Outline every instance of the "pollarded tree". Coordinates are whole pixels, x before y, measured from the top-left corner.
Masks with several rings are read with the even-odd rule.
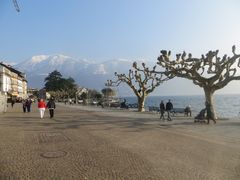
[[[132,69],[130,69],[128,74],[119,74],[115,71],[115,76],[117,77],[117,81],[108,80],[107,84],[112,84],[112,85],[116,84],[117,86],[121,83],[125,83],[132,89],[138,100],[138,111],[143,112],[141,111],[145,111],[144,106],[146,97],[152,92],[164,81],[168,80],[168,78],[162,74],[153,72],[156,68],[156,66],[153,67],[153,69],[148,69],[150,68],[146,67],[145,63],[142,63],[142,65],[140,68],[137,64],[137,62],[133,62]]]
[[[48,92],[51,91],[53,95],[53,92],[59,92],[58,95],[63,94],[60,96],[65,95],[72,98],[75,97],[75,94],[77,90],[77,85],[75,83],[74,79],[70,77],[66,79],[62,77],[61,73],[56,70],[52,72],[45,78],[45,88]]]
[[[210,108],[212,113],[210,118],[217,119],[217,118],[214,106],[213,95],[215,91],[224,87],[230,82],[234,80],[240,80],[240,76],[236,74],[237,70],[240,66],[240,54],[236,54],[235,49],[237,49],[233,45],[232,50],[233,55],[231,56],[224,55],[223,57],[218,57],[218,50],[214,51],[209,51],[205,56],[203,55],[199,58],[193,58],[189,52],[188,56],[184,51],[182,54],[177,54],[175,60],[171,60],[170,57],[171,51],[168,52],[164,50],[161,51],[161,55],[158,58],[158,63],[161,67],[165,68],[165,74],[172,77],[176,76],[192,80],[194,84],[195,84],[203,88],[205,95],[206,102],[210,103]]]

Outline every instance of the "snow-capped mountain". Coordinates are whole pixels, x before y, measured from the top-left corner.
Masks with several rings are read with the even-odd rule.
[[[76,69],[81,70],[86,69],[89,63],[87,61],[75,59],[71,57],[63,55],[59,54],[61,55],[51,55],[53,56],[46,55],[42,55],[34,56],[31,58],[21,63],[17,64],[17,66],[16,67],[25,72],[28,74],[29,73],[38,74],[47,74],[53,71],[53,70],[57,70],[61,72],[62,74],[66,74],[67,76],[71,71],[70,75],[76,74]]]
[[[74,78],[77,84],[81,86],[98,89],[99,90],[103,88],[105,83],[107,79],[114,79],[114,72],[119,72],[126,73],[131,67],[133,61],[124,59],[114,59],[99,63],[93,62],[86,60],[77,59],[66,55],[59,54],[57,55],[39,55],[35,56],[14,66],[21,71],[26,73],[29,87],[37,87],[39,88],[44,86],[44,80],[46,76],[50,73],[55,70],[59,71],[65,78],[70,77]]]
[[[46,76],[50,73],[55,70],[59,71],[63,76],[65,78],[72,77],[76,82],[79,86],[101,90],[108,79],[114,79],[114,72],[123,73],[128,73],[128,71],[132,66],[133,60],[121,59],[114,59],[102,62],[94,62],[86,60],[77,59],[72,57],[60,54],[56,55],[40,55],[34,56],[18,64],[14,65],[15,68],[21,71],[26,73],[28,82],[28,86],[34,88],[40,88],[44,87],[44,80]],[[158,88],[162,90],[155,92],[155,95],[172,94],[180,94],[182,91],[186,94],[191,92],[198,92],[202,89],[196,89],[196,86],[193,86],[191,81],[183,80],[177,78],[162,84],[160,88]],[[119,94],[123,96],[133,95],[132,91],[129,87],[122,85],[116,88]],[[137,63],[146,62],[146,66],[154,66],[156,62],[152,61],[144,61],[142,60]]]

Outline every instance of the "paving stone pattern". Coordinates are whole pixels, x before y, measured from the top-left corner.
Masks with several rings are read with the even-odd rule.
[[[31,113],[23,113],[20,104],[16,104],[13,108],[9,108],[7,113],[0,116],[0,180],[4,179],[15,180],[83,180],[137,180],[194,179],[240,179],[240,157],[239,144],[227,142],[223,144],[212,141],[206,141],[204,136],[199,138],[198,130],[194,133],[187,127],[182,131],[173,124],[169,124],[163,127],[159,122],[158,117],[149,116],[149,118],[134,115],[127,117],[125,112],[121,118],[121,113],[115,116],[106,112],[87,111],[73,108],[68,108],[68,106],[58,106],[56,110],[56,116],[50,120],[47,110],[44,119],[40,119],[35,103]]]
[[[57,120],[52,120],[47,117],[42,120],[38,117],[38,113],[36,109],[30,113],[22,113],[17,105],[16,107],[2,117],[0,123],[1,128],[0,165],[0,179],[7,179],[11,180],[20,179],[35,179],[39,180],[56,179],[103,179],[160,179],[152,170],[151,165],[137,155],[119,147],[116,147],[106,140],[100,138],[92,135],[85,128],[80,127],[76,130],[61,129]]]

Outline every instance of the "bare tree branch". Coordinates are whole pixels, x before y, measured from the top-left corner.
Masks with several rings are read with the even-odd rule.
[[[113,85],[120,85],[120,83],[125,83],[132,89],[134,93],[137,97],[139,101],[139,111],[143,111],[145,98],[146,98],[148,94],[154,91],[156,87],[158,87],[162,82],[166,81],[170,78],[166,76],[161,72],[157,72],[159,73],[153,72],[157,69],[155,65],[152,69],[147,68],[145,63],[142,63],[139,67],[137,63],[138,62],[134,62],[132,66],[132,69],[130,69],[128,74],[118,74],[116,71],[115,75],[118,79],[116,81],[108,80],[107,82]]]
[[[204,89],[206,96],[206,100],[210,101],[212,95],[215,91],[224,87],[230,82],[234,80],[240,80],[240,76],[237,73],[237,68],[240,68],[240,54],[236,54],[236,47],[232,45],[232,51],[233,55],[231,56],[224,55],[222,58],[218,56],[218,50],[214,51],[210,51],[205,55],[203,55],[199,58],[193,58],[191,53],[187,54],[185,51],[181,54],[176,54],[176,59],[171,61],[170,56],[170,51],[162,50],[160,55],[158,58],[157,64],[165,69],[165,74],[169,77],[180,77],[192,80],[194,84],[198,85]]]

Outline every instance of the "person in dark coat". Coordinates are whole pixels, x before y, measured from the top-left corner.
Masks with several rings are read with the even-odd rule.
[[[160,111],[161,117],[160,115],[160,120],[163,119],[161,120],[165,120],[164,114],[165,112],[165,106],[163,102],[164,101],[161,101],[160,106]]]
[[[207,124],[209,124],[210,119],[214,121],[215,125],[216,124],[216,120],[212,118],[211,104],[210,103],[206,101],[205,105],[206,105],[207,119]]]
[[[13,99],[11,99],[11,105],[13,109],[14,103],[15,105],[15,100]]]
[[[170,98],[166,105],[166,110],[168,114],[168,121],[172,121],[171,114],[170,116],[171,111],[173,108],[173,103],[172,105]]]
[[[55,117],[54,116],[54,110],[56,107],[55,102],[53,97],[51,97],[47,104],[47,108],[49,109],[50,117],[51,118]]]
[[[23,112],[26,113],[26,100],[22,100],[22,102]]]
[[[31,107],[32,101],[31,99],[27,99],[25,103],[26,103],[27,112],[30,112],[31,111]]]

